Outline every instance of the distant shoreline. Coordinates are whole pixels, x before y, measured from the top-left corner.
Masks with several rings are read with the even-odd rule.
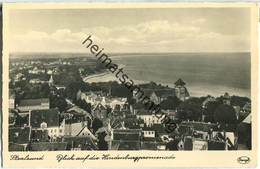
[[[239,94],[237,91],[236,93],[234,88],[233,90],[228,89],[221,91],[214,91],[210,90],[210,92],[206,92],[204,87],[200,87],[204,89],[205,90],[197,89],[199,87],[191,86],[193,85],[188,85],[187,88],[192,98],[193,97],[202,97],[210,95],[216,97],[218,97],[222,95],[226,92],[227,92],[231,95],[234,95],[243,97],[247,97],[251,99],[250,95],[243,94]],[[91,75],[87,78],[87,77],[82,80],[86,83],[93,83],[104,82],[108,82],[117,81],[120,85],[121,83],[112,73],[108,72],[102,72],[104,73],[100,73]],[[133,79],[136,85],[150,83],[150,81],[145,81],[137,80]],[[159,82],[155,82],[155,83],[160,84],[164,86],[169,86],[170,88],[174,88],[174,84],[164,83]]]
[[[92,57],[94,58],[91,53],[81,52],[13,52],[9,53],[9,59],[17,59],[21,58],[26,59],[45,59],[47,55],[47,58],[64,58],[68,59],[68,58],[87,57]],[[135,53],[106,53],[110,56],[109,57],[119,56],[140,55],[148,56],[150,55],[171,54],[215,54],[221,54],[240,53],[252,53],[249,51],[234,51],[232,52],[165,52],[147,53],[141,53],[143,52]],[[58,55],[62,55],[66,57],[61,57]],[[53,55],[57,55],[58,56],[53,56]],[[73,55],[74,56],[69,56],[69,55]],[[44,56],[44,57],[42,56],[43,54]],[[39,55],[41,56],[36,56]]]

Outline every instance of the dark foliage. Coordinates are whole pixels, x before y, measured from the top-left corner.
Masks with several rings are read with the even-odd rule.
[[[95,118],[92,123],[92,126],[94,134],[96,133],[96,132],[99,128],[103,127],[103,123],[100,119],[96,118]]]
[[[100,133],[98,135],[98,149],[101,150],[108,150],[108,144],[105,140],[105,138],[107,134],[104,132]]]
[[[236,117],[236,113],[233,107],[232,106],[221,104],[223,105],[219,105],[216,109],[214,115],[215,122],[217,122],[227,124],[236,124],[237,120]]]

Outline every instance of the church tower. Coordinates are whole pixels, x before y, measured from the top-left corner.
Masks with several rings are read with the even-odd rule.
[[[54,81],[52,75],[51,76],[48,83],[49,83],[49,86],[53,86],[54,85]]]
[[[175,93],[176,97],[177,97],[181,100],[183,101],[189,97],[189,95],[188,91],[185,86],[186,83],[181,79],[178,79],[175,83]]]

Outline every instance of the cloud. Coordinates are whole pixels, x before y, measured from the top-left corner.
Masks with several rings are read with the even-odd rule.
[[[173,52],[177,50],[186,51],[190,51],[203,50],[203,48],[200,44],[204,45],[205,50],[230,50],[238,48],[242,50],[249,48],[247,45],[248,40],[243,37],[226,35],[216,32],[202,30],[201,24],[206,22],[204,18],[200,18],[189,23],[184,23],[170,22],[166,20],[155,20],[134,25],[125,25],[114,27],[104,27],[100,26],[96,27],[85,28],[78,32],[73,32],[69,29],[59,29],[54,32],[49,34],[44,32],[31,31],[21,35],[14,34],[11,41],[14,51],[32,50],[35,51],[70,51],[77,52],[86,50],[82,47],[81,43],[88,35],[92,35],[92,38],[95,43],[100,45],[112,52]],[[223,44],[228,45],[230,46],[223,46]]]

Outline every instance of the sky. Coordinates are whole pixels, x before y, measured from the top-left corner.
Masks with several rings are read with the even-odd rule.
[[[97,9],[27,9],[11,10],[9,19],[10,40],[11,52],[90,52],[81,44],[90,34],[94,44],[97,44],[100,48],[104,48],[104,52],[111,53],[132,53],[175,52],[241,52],[250,51],[250,8],[166,8],[162,9],[158,8],[137,8],[121,9],[117,8],[111,9],[102,9]]]

